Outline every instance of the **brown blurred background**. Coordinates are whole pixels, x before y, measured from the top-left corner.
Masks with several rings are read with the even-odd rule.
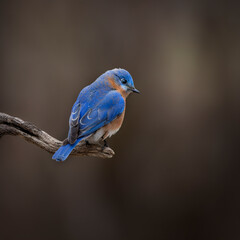
[[[236,1],[134,1],[130,2],[76,1],[13,1],[0,2],[0,88],[0,111],[28,120],[58,139],[65,139],[68,129],[68,119],[71,108],[80,90],[108,69],[119,67],[127,69],[132,75],[141,95],[132,95],[128,98],[126,116],[121,131],[108,141],[117,154],[113,159],[101,159],[86,157],[71,157],[61,165],[50,159],[51,155],[17,137],[5,136],[0,141],[0,239],[91,239],[137,240],[144,239],[240,239],[240,153],[239,146],[240,128],[240,8]]]

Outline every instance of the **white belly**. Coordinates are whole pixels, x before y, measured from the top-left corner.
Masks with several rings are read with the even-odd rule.
[[[102,137],[104,136],[105,132],[104,128],[102,128],[100,129],[93,134],[87,139],[89,142],[90,143],[95,143],[99,142]]]
[[[100,141],[101,139],[102,141],[104,136],[104,139],[108,137],[110,137],[115,134],[117,133],[120,128],[110,129],[105,128],[107,127],[103,127],[97,131],[88,138],[86,139],[90,142],[88,143],[96,143]]]

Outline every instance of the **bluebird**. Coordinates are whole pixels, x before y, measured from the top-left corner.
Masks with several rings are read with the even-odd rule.
[[[110,137],[116,133],[121,127],[124,117],[126,105],[126,98],[131,92],[140,93],[134,86],[134,83],[132,77],[129,72],[123,69],[119,69],[115,68],[115,69],[107,71],[99,77],[91,84],[83,89],[79,94],[77,99],[72,108],[69,120],[69,129],[68,136],[61,147],[56,151],[52,158],[58,161],[64,161],[69,155],[74,148],[80,141],[84,141],[89,144],[93,144],[103,140],[106,145],[106,138]]]

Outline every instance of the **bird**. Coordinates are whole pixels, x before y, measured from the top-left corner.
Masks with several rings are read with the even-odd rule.
[[[81,90],[72,108],[69,120],[69,129],[67,138],[63,141],[63,145],[55,152],[52,158],[58,161],[65,161],[76,145],[81,141],[85,141],[86,144],[95,144],[103,141],[105,146],[107,146],[106,138],[110,137],[118,132],[123,122],[126,106],[126,99],[131,92],[140,93],[140,91],[135,88],[132,76],[130,74],[126,69],[117,68],[107,71],[101,75],[92,83]]]

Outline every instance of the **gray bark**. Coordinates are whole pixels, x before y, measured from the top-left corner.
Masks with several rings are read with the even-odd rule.
[[[0,112],[0,139],[4,135],[21,136],[25,140],[34,144],[50,153],[54,153],[62,144],[62,142],[56,139],[37,127],[33,124],[16,117],[11,116],[7,114]],[[71,155],[82,156],[91,156],[105,158],[111,158],[115,153],[111,148],[100,145],[91,145],[87,146],[84,143],[80,144],[75,147],[71,154]]]

